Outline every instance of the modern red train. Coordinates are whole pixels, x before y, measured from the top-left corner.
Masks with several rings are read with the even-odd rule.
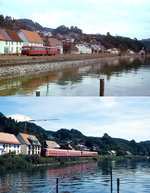
[[[42,152],[43,156],[98,156],[98,153],[97,152],[87,151],[79,151],[73,150],[57,149],[52,149],[44,148]]]
[[[32,46],[24,46],[23,45],[21,54],[24,55],[30,56],[37,55],[37,56],[40,55],[55,55],[59,54],[59,49],[56,47],[46,47]]]

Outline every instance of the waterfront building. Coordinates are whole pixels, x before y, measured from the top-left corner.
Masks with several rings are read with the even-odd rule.
[[[91,54],[92,53],[92,49],[90,45],[88,45],[85,41],[84,43],[80,43],[76,44],[76,48],[77,47],[80,54]]]
[[[46,148],[53,149],[59,149],[60,147],[61,146],[54,141],[48,140],[46,140],[45,144],[46,142]]]
[[[74,43],[70,42],[64,42],[63,45],[64,54],[78,54],[79,53],[78,49]]]
[[[18,35],[16,31],[10,30],[5,30],[8,35],[11,39],[12,40],[10,46],[9,53],[13,53],[20,54],[21,53],[21,49],[23,45],[23,41],[22,40]]]
[[[41,153],[41,145],[39,141],[36,136],[28,134],[23,133],[19,133],[17,137],[17,138],[21,144],[21,154],[26,155],[40,155]]]
[[[43,40],[42,39],[38,34],[38,33],[32,31],[24,30],[20,30],[18,33],[19,37],[23,40],[23,46],[43,46],[44,44]]]
[[[17,32],[16,32],[12,30],[8,30],[0,29],[0,53],[3,54],[12,53],[17,54],[15,53],[19,54],[21,53],[21,49],[23,45],[23,42],[18,35]]]
[[[15,152],[16,156],[17,155],[21,153],[21,145],[17,138],[16,139],[15,135],[7,133],[0,132],[0,155],[2,155],[8,153]]]
[[[53,47],[57,47],[59,50],[60,54],[63,54],[63,43],[59,40],[55,38],[48,38],[48,42],[47,40],[48,46]]]

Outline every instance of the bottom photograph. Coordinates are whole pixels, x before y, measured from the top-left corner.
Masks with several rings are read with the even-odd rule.
[[[150,101],[148,97],[0,97],[0,192],[3,193],[63,193],[80,193],[84,192],[93,193],[138,193],[146,193],[150,192],[150,185],[149,181],[150,167]]]

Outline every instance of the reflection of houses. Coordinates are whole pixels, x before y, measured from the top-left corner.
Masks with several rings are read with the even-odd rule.
[[[48,43],[50,47],[56,47],[60,50],[60,54],[63,54],[63,43],[57,39],[55,38],[48,38]]]
[[[0,29],[0,53],[21,53],[21,48],[23,44],[23,42],[18,35],[17,32],[10,30],[8,30]]]
[[[15,152],[16,155],[21,153],[20,143],[16,137],[15,136],[15,135],[7,133],[0,132],[0,155],[7,153],[14,152]]]
[[[84,42],[85,43],[80,43],[76,44],[77,49],[78,47],[78,52],[82,54],[87,53],[87,54],[91,54],[92,53],[92,49],[91,48],[89,44],[88,46],[88,44]]]
[[[17,137],[18,141],[19,140],[21,144],[21,153],[25,155],[33,155],[35,154],[40,155],[41,153],[41,145],[37,138],[35,138],[37,137],[29,134],[21,133],[19,133]]]
[[[44,43],[40,36],[35,32],[31,31],[24,30],[20,30],[18,33],[18,34],[23,41],[23,45],[26,46],[43,46]]]
[[[78,49],[75,45],[74,43],[70,42],[64,42],[63,45],[64,54],[78,54]]]
[[[46,147],[46,148],[53,149],[59,149],[60,147],[61,146],[54,141],[48,140],[47,139],[45,143]]]

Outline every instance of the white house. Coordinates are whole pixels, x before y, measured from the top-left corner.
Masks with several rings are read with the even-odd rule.
[[[111,48],[107,50],[108,53],[117,54],[119,54],[119,50],[116,48]]]
[[[9,53],[17,53],[17,54],[21,53],[21,49],[23,45],[23,41],[21,39],[18,35],[16,31],[10,30],[5,30],[5,31],[11,39],[12,40],[10,44]]]
[[[21,148],[20,143],[16,137],[15,136],[15,135],[7,133],[0,132],[0,155],[12,152],[15,152],[16,156],[17,155],[21,153]]]
[[[86,43],[80,43],[76,44],[77,49],[78,47],[79,53],[84,54],[91,54],[92,52],[92,50],[90,46]]]
[[[0,54],[7,53],[11,52],[10,51],[11,44],[12,40],[5,31],[5,30],[0,28]]]
[[[38,33],[31,31],[24,30],[20,30],[18,33],[19,37],[23,40],[23,46],[43,46],[44,44],[43,40],[41,38],[38,34]]]
[[[21,153],[24,155],[40,155],[41,153],[41,145],[39,141],[36,137],[36,136],[28,134],[23,133],[19,133],[17,137],[17,138],[21,144]]]

